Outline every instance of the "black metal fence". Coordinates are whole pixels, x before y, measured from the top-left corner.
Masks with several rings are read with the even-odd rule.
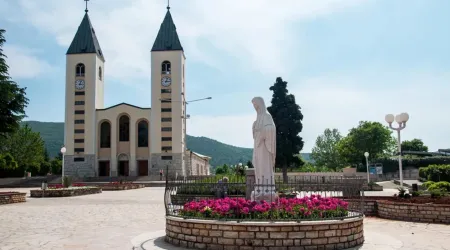
[[[316,209],[314,213],[307,216],[299,212],[279,211],[275,209],[270,209],[265,215],[248,213],[243,214],[235,213],[231,216],[220,216],[221,219],[244,220],[256,220],[261,219],[268,220],[308,220],[339,219],[362,216],[364,200],[364,192],[363,187],[365,180],[357,177],[313,176],[301,176],[291,177],[287,183],[283,183],[280,178],[268,179],[263,182],[256,180],[250,176],[234,176],[230,177],[214,176],[196,176],[182,177],[167,176],[164,200],[165,203],[166,215],[175,216],[186,218],[199,218],[199,214],[193,213],[187,213],[183,210],[184,205],[192,201],[203,201],[203,207],[209,208],[204,204],[212,204],[213,200],[227,197],[231,198],[244,198],[246,200],[259,200],[263,199],[274,208],[280,205],[280,198],[300,198],[303,203],[313,195],[328,198],[352,199],[352,204],[348,204],[352,211],[344,212],[322,212]],[[211,215],[210,219],[218,219]],[[298,205],[298,209],[303,206]],[[243,199],[239,201],[244,203]]]

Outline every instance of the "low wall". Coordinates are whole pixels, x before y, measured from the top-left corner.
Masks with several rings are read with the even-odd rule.
[[[99,187],[88,187],[86,188],[76,188],[70,189],[72,188],[64,189],[49,189],[45,190],[45,191],[40,189],[30,190],[30,197],[36,198],[49,197],[63,197],[76,196],[92,194],[101,193],[102,189]]]
[[[405,203],[395,202],[384,200],[377,200],[378,208],[378,216],[382,218],[389,219],[407,221],[421,222],[432,223],[439,223],[450,224],[450,205],[440,204],[425,204]]]
[[[26,193],[14,192],[5,192],[1,193],[0,191],[0,205],[10,204],[15,203],[26,202]]]
[[[101,187],[103,191],[118,191],[123,190],[136,189],[143,188],[146,186],[143,184],[119,184],[117,185],[103,185],[99,187]]]
[[[202,249],[235,249],[246,250],[263,249],[261,247],[287,250],[297,247],[311,247],[311,249],[344,249],[360,245],[364,242],[363,227],[363,217],[346,219],[341,221],[334,220],[326,221],[302,221],[301,223],[293,222],[247,222],[204,220],[186,219],[168,216],[166,216],[166,235],[165,240],[174,245],[184,247]]]

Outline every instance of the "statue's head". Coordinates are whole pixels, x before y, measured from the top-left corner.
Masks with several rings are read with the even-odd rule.
[[[266,107],[264,101],[262,97],[254,97],[252,100],[253,105],[257,113],[265,112],[266,111]]]

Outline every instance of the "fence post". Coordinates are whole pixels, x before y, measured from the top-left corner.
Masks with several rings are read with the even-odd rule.
[[[255,170],[253,169],[247,169],[246,172],[246,199],[249,200],[251,199],[251,193],[254,189],[255,177]]]

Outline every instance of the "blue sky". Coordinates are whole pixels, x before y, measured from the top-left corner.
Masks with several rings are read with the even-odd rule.
[[[301,135],[305,141],[304,152],[309,152],[314,145],[315,138],[326,128],[338,128],[344,135],[361,120],[384,121],[384,114],[408,112],[411,118],[403,134],[403,139],[421,138],[433,150],[450,147],[450,118],[448,114],[450,86],[450,1],[442,0],[294,0],[290,1],[248,0],[244,2],[236,0],[171,0],[171,12],[187,57],[186,82],[188,100],[211,96],[213,100],[189,104],[187,112],[192,116],[188,123],[188,134],[209,137],[229,144],[248,147],[252,146],[251,125],[256,115],[249,100],[256,96],[262,96],[268,104],[271,98],[270,87],[278,75],[287,81],[290,92],[294,94],[304,114],[304,129]],[[84,2],[80,0],[42,0],[38,3],[32,0],[0,1],[0,22],[6,31],[7,43],[5,47],[12,77],[22,86],[26,86],[30,104],[27,110],[28,120],[51,121],[64,121],[65,53],[84,14]],[[164,0],[145,1],[135,0],[90,0],[89,14],[106,59],[105,72],[105,105],[110,106],[121,102],[150,107],[150,49],[166,11]]]

